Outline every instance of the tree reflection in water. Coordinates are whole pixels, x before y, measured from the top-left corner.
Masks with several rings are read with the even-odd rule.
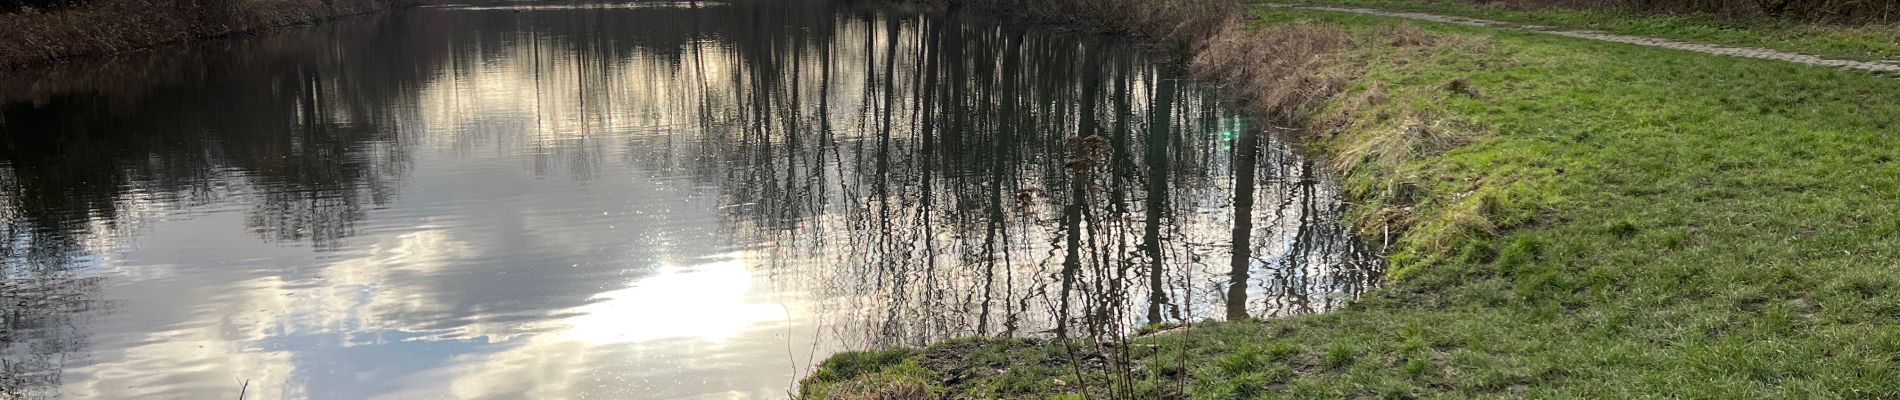
[[[58,387],[62,365],[84,357],[91,320],[113,309],[97,298],[103,280],[134,279],[89,269],[146,233],[145,225],[202,209],[236,209],[249,235],[273,245],[310,247],[321,254],[271,273],[299,283],[298,270],[332,268],[321,252],[350,253],[365,245],[349,240],[378,225],[376,212],[433,189],[411,179],[420,152],[516,159],[527,175],[609,186],[607,166],[624,166],[717,198],[717,230],[779,293],[797,293],[815,306],[812,325],[850,346],[915,344],[962,335],[1103,337],[1121,335],[1140,324],[1218,317],[1255,318],[1318,312],[1343,304],[1378,281],[1379,258],[1340,223],[1342,207],[1326,176],[1283,141],[1246,122],[1177,66],[1122,39],[1044,31],[860,5],[821,2],[677,3],[652,7],[520,9],[446,6],[204,46],[178,55],[148,54],[0,79],[0,260],[4,260],[0,388]],[[426,290],[410,298],[458,297],[431,309],[402,309],[376,320],[446,327],[486,318],[542,318],[587,304],[605,271],[536,271],[522,284],[478,293],[450,284],[468,282],[414,271]],[[502,277],[514,264],[458,267],[456,276]],[[514,254],[503,260],[564,261],[571,255]],[[559,192],[521,196],[557,211]],[[380,228],[412,224],[387,215]]]
[[[836,21],[832,37],[810,37],[764,29],[731,38],[732,54],[711,54],[696,46],[683,63],[696,66],[702,58],[736,57],[746,67],[729,70],[731,86],[676,98],[698,102],[673,108],[728,109],[720,120],[699,122],[701,154],[718,160],[695,172],[723,185],[736,233],[762,243],[774,273],[825,297],[823,314],[852,336],[883,344],[912,344],[961,335],[1100,335],[1124,332],[1133,325],[1223,315],[1230,318],[1269,317],[1322,311],[1357,296],[1380,274],[1377,257],[1338,223],[1342,207],[1323,175],[1288,147],[1238,118],[1179,69],[1116,39],[1080,35],[1054,35],[951,19],[901,18],[869,14]]]

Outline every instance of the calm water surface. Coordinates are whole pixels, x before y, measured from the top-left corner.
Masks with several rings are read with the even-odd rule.
[[[782,398],[813,362],[837,351],[972,335],[1103,335],[1147,321],[1316,313],[1350,300],[1380,276],[1376,257],[1337,222],[1342,208],[1323,173],[1223,105],[1166,60],[1114,39],[1004,26],[873,6],[812,2],[562,3],[443,4],[248,38],[76,63],[0,76],[0,317],[0,398],[328,398]]]

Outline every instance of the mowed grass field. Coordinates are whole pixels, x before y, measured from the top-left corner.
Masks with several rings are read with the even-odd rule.
[[[1354,14],[1252,7],[1256,29],[1343,29],[1354,37],[1354,48],[1327,55],[1327,74],[1347,83],[1311,119],[1311,148],[1337,162],[1362,223],[1370,229],[1404,228],[1392,249],[1390,280],[1346,310],[1280,320],[1204,323],[1129,343],[1132,383],[1096,367],[1073,368],[1075,344],[1033,339],[967,339],[920,349],[893,349],[836,356],[802,386],[808,398],[854,398],[907,389],[947,398],[1167,398],[1228,399],[1345,397],[1726,398],[1900,398],[1900,77],[1606,43],[1518,31],[1423,23]]]
[[[1375,8],[1383,10],[1420,12],[1469,17],[1570,29],[1597,30],[1621,34],[1657,37],[1684,41],[1771,49],[1853,60],[1900,60],[1900,23],[1818,24],[1775,18],[1740,18],[1709,15],[1649,13],[1610,9],[1517,8],[1491,4],[1477,4],[1464,0],[1283,0],[1287,4]]]

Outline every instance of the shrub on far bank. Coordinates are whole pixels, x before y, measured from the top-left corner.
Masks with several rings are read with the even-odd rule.
[[[252,31],[266,28],[307,23],[339,16],[366,13],[404,4],[410,0],[97,0],[81,4],[73,3],[43,11],[33,7],[26,7],[0,15],[0,32],[8,32],[0,38],[0,67],[42,62],[68,57],[118,52],[164,44]]]

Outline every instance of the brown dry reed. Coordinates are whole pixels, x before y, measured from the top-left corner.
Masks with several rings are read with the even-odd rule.
[[[830,398],[838,400],[919,400],[931,398],[924,384],[913,380],[865,380],[861,379],[848,381],[831,389]]]
[[[1222,24],[1219,31],[1205,40],[1193,58],[1192,67],[1199,77],[1227,84],[1230,93],[1243,99],[1255,114],[1264,122],[1284,129],[1303,124],[1309,115],[1325,104],[1346,85],[1346,79],[1328,73],[1328,56],[1353,47],[1355,40],[1341,28],[1329,26],[1280,26],[1254,30],[1240,22],[1231,20]]]
[[[947,5],[986,14],[999,15],[1074,28],[1130,33],[1185,45],[1193,56],[1191,66],[1198,77],[1229,86],[1227,93],[1246,103],[1256,115],[1274,126],[1297,126],[1344,87],[1345,79],[1325,74],[1325,56],[1354,47],[1354,39],[1342,29],[1334,27],[1302,26],[1253,29],[1246,24],[1247,10],[1236,0],[940,0]],[[1430,43],[1429,34],[1413,28],[1392,40],[1413,43]]]
[[[1165,40],[1184,42],[1194,42],[1214,34],[1224,22],[1244,12],[1238,1],[1232,0],[934,0],[933,2],[984,14],[1000,16],[1075,29],[1086,29],[1107,32],[1129,33]]]

